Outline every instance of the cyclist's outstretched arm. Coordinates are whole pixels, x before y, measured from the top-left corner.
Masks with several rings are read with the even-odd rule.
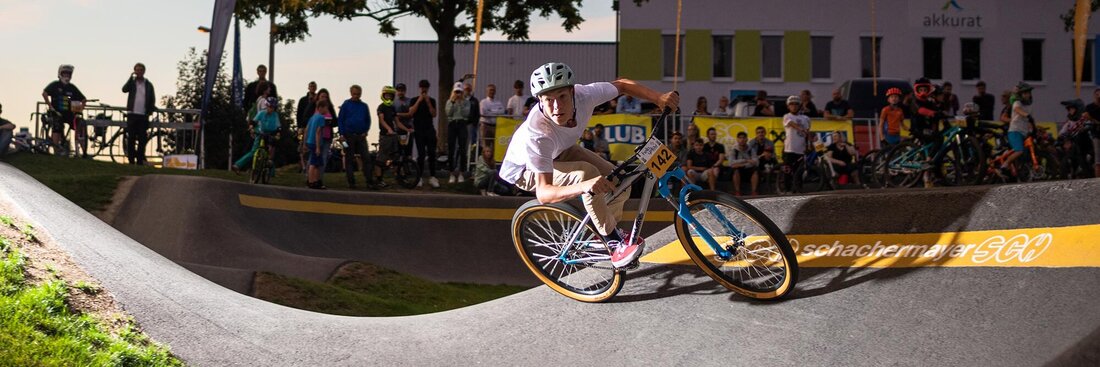
[[[637,98],[655,102],[662,111],[665,107],[677,107],[679,102],[679,95],[674,90],[663,94],[629,79],[617,79],[611,82],[618,90],[621,94],[625,94]]]
[[[614,191],[614,186],[605,177],[601,176],[571,185],[563,186],[558,186],[553,184],[553,173],[536,173],[536,185],[535,194],[540,203],[545,204],[555,203],[565,201],[576,197],[587,192],[595,194],[608,193]]]

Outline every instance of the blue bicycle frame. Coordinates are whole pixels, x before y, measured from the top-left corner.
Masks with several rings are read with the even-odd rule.
[[[675,166],[657,180],[658,186],[658,193],[676,208],[676,214],[688,223],[691,228],[707,243],[719,258],[725,261],[732,259],[735,254],[731,249],[721,246],[718,242],[701,224],[691,213],[687,205],[687,197],[691,192],[703,190],[700,186],[688,183],[685,179],[685,172],[680,166]],[[646,182],[642,194],[638,214],[633,223],[629,238],[633,238],[641,229],[652,192],[654,181],[652,173],[640,165],[632,172],[626,175],[614,192],[606,197],[608,201],[624,193],[642,175],[646,175]],[[592,220],[590,212],[571,230],[568,242],[570,246],[564,249],[558,256],[558,260],[569,265],[609,260],[611,256],[605,255],[595,255],[572,259],[568,258],[572,248],[579,246],[577,241],[585,225]],[[733,250],[743,245],[746,234],[740,230],[732,223],[712,204],[705,204],[706,209],[716,218],[720,219],[723,227],[737,238]],[[680,190],[677,199],[673,199],[669,181],[675,178],[684,184]],[[617,172],[637,157],[633,157],[616,170]],[[615,172],[609,178],[616,176]]]
[[[962,129],[957,126],[951,126],[949,129],[943,132],[945,139],[940,145],[935,155],[928,155],[931,148],[928,144],[922,144],[919,149],[915,149],[901,156],[889,163],[888,167],[899,165],[903,168],[917,169],[921,169],[921,162],[916,162],[915,157],[918,152],[923,152],[929,157],[938,157],[946,153],[948,146],[948,142],[955,140]]]

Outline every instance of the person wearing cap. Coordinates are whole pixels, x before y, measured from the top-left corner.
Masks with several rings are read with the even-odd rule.
[[[902,91],[898,88],[894,87],[887,90],[887,97],[888,105],[883,108],[880,113],[880,128],[883,133],[883,139],[886,144],[893,145],[900,143],[902,129],[908,129],[905,123],[904,109],[900,106]]]
[[[128,138],[125,143],[125,151],[129,164],[138,165],[146,165],[145,153],[148,140],[149,115],[156,111],[155,100],[156,99],[153,84],[145,78],[146,68],[144,64],[138,62],[133,68],[131,76],[123,86],[122,92],[128,94],[127,103],[127,120],[126,133]]]
[[[1007,135],[1007,139],[1012,149],[1013,153],[1006,158],[1000,168],[1000,173],[1004,175],[1008,175],[1010,171],[1010,167],[1013,161],[1023,155],[1026,150],[1024,142],[1026,137],[1032,130],[1033,118],[1031,115],[1031,105],[1033,100],[1032,93],[1033,87],[1029,84],[1025,82],[1019,82],[1016,87],[1016,92],[1013,98],[1011,114],[1011,118]]]
[[[270,143],[270,138],[276,134],[281,125],[276,109],[278,102],[275,97],[269,97],[264,104],[264,110],[260,111],[251,121],[249,129],[254,136],[252,148],[231,166],[231,170],[238,174],[244,167],[249,167],[255,153],[259,148],[261,139],[268,139],[267,148],[273,152],[274,145]],[[268,156],[275,156],[272,153]]]
[[[450,162],[451,170],[448,183],[465,183],[465,174],[468,156],[467,150],[468,146],[468,130],[466,126],[472,107],[470,101],[465,95],[463,83],[459,82],[453,86],[451,97],[446,101],[445,107],[448,123],[447,137],[448,141],[448,162]]]
[[[800,113],[801,98],[796,95],[792,95],[787,98],[788,113],[783,116],[783,122],[786,138],[784,142],[782,159],[783,159],[785,182],[786,184],[784,190],[790,191],[793,181],[799,181],[802,179],[792,173],[795,171],[795,166],[807,151],[808,143],[811,140],[812,134],[810,130],[811,126],[810,118]]]
[[[538,98],[538,103],[512,136],[500,170],[500,177],[523,190],[534,192],[538,201],[543,204],[563,202],[580,196],[586,212],[591,216],[593,225],[611,253],[611,264],[617,268],[623,268],[634,262],[642,252],[644,241],[641,237],[628,235],[618,228],[623,206],[629,196],[629,189],[608,200],[604,194],[614,192],[615,184],[606,178],[614,169],[614,165],[576,143],[587,129],[596,106],[623,94],[633,98],[653,101],[661,108],[678,109],[679,97],[675,92],[661,93],[628,79],[588,84],[576,84],[573,70],[563,63],[550,62],[536,68],[530,78],[531,93]]]
[[[42,95],[49,109],[50,121],[51,141],[55,147],[60,146],[65,134],[65,124],[73,124],[75,119],[75,111],[81,108],[86,98],[81,92],[71,81],[75,67],[66,64],[58,67],[58,80],[52,82],[44,88]],[[55,150],[55,154],[61,154],[63,151]]]
[[[357,168],[363,175],[367,186],[372,184],[371,174],[365,164],[365,159],[367,155],[367,146],[366,137],[371,124],[371,117],[368,105],[362,101],[362,87],[353,84],[349,89],[351,98],[344,101],[339,110],[338,125],[340,137],[346,144],[344,151],[344,157],[345,171],[349,187],[353,189],[357,188],[353,168]]]

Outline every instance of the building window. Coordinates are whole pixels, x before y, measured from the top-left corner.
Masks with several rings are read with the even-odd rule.
[[[679,51],[680,61],[678,64],[678,70],[674,70],[677,64],[675,63],[676,37],[675,35],[663,35],[663,51],[664,55],[663,59],[664,63],[663,68],[663,73],[664,77],[671,78],[675,76],[679,78],[684,78],[684,62],[685,58],[683,50],[684,48],[684,38],[682,34],[680,38]]]
[[[874,48],[872,53],[872,36],[860,37],[861,63],[861,76],[866,78],[876,76],[882,76],[881,69],[881,55],[882,37],[875,37]]]
[[[1094,41],[1091,39],[1087,39],[1085,45],[1086,47],[1084,57],[1084,61],[1082,73],[1082,83],[1092,83],[1094,79],[1093,51]],[[1071,38],[1070,44],[1071,46],[1071,55],[1070,62],[1071,80],[1075,80],[1074,67],[1074,61],[1076,57],[1076,49]]]
[[[1042,68],[1043,39],[1023,39],[1023,80],[1028,81],[1043,81]]]
[[[923,76],[930,79],[943,79],[942,67],[943,63],[943,38],[923,38]]]
[[[732,78],[732,64],[733,36],[722,35],[720,36],[713,36],[712,41],[713,73],[713,77],[718,78]]]
[[[961,78],[964,80],[976,80],[981,78],[981,45],[982,39],[978,38],[961,38]]]
[[[761,36],[762,54],[762,79],[782,79],[783,60],[782,58],[783,54],[782,47],[783,36]]]
[[[832,37],[828,36],[813,36],[811,40],[812,75],[812,79],[831,79],[831,45]]]

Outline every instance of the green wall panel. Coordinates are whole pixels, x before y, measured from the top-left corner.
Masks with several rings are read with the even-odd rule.
[[[712,74],[712,42],[710,30],[687,30],[685,37],[686,39],[685,49],[686,59],[685,63],[686,68],[685,72],[686,80],[693,81],[710,81]]]
[[[761,77],[761,44],[760,31],[754,30],[739,30],[735,32],[734,47],[734,72],[735,80],[740,81],[759,81]]]
[[[810,81],[811,75],[811,57],[810,52],[811,48],[810,33],[807,31],[786,31],[784,35],[784,70],[783,74],[785,82],[806,82]]]
[[[620,76],[637,80],[661,80],[662,41],[660,29],[621,29],[618,53],[618,68]]]

